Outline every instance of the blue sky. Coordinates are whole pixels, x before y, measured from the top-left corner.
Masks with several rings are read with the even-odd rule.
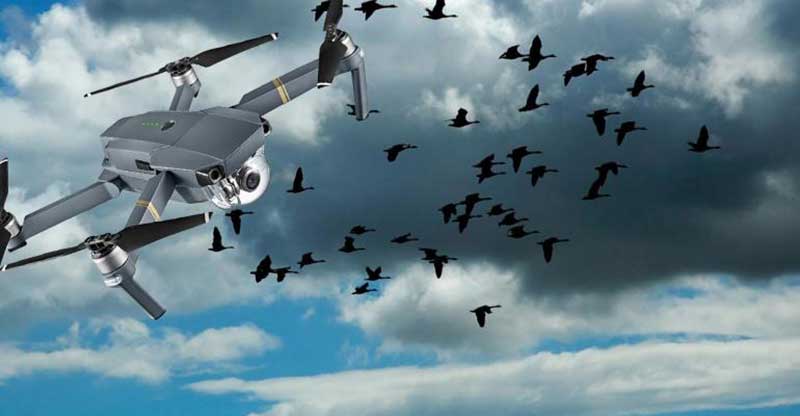
[[[215,223],[237,250],[208,256],[209,229],[194,230],[144,251],[137,276],[169,309],[161,321],[150,321],[125,297],[109,292],[86,259],[72,258],[0,278],[0,406],[0,414],[116,414],[351,415],[523,414],[745,416],[800,415],[800,328],[797,241],[800,181],[791,134],[798,122],[791,116],[797,96],[796,77],[777,69],[797,63],[797,32],[789,28],[799,9],[791,2],[665,0],[657,5],[639,0],[530,0],[448,1],[455,21],[427,22],[419,17],[428,1],[414,0],[365,21],[349,10],[342,23],[366,51],[372,107],[383,111],[363,124],[344,116],[344,104],[351,100],[350,80],[342,76],[330,90],[313,91],[267,116],[275,130],[265,144],[274,179],[238,237],[218,212]],[[241,1],[234,10],[212,1],[195,1],[183,13],[163,9],[160,1],[0,2],[0,110],[8,115],[0,130],[0,151],[10,156],[12,190],[8,206],[18,217],[88,184],[98,173],[97,135],[119,117],[164,107],[172,91],[168,80],[158,79],[83,101],[83,91],[143,73],[179,56],[265,32],[281,31],[281,40],[213,68],[198,70],[204,85],[194,109],[233,103],[245,92],[315,57],[322,32],[307,12],[315,2]],[[537,240],[508,241],[491,221],[476,221],[463,237],[441,224],[436,208],[477,190],[520,210],[538,230],[572,238],[550,266],[541,262]],[[476,188],[471,165],[491,151],[500,156],[521,143],[546,151],[541,160],[562,170],[530,193],[527,176],[494,178]],[[135,196],[128,194],[41,236],[6,261],[60,247],[93,233],[113,230],[125,219]],[[605,105],[651,128],[619,149],[594,133],[584,114]],[[265,253],[287,266],[309,250],[329,261],[282,282],[253,283],[248,273]],[[438,281],[413,247],[393,248],[385,242],[407,231],[459,258]],[[530,72],[518,63],[496,61],[500,53],[517,42],[526,46],[537,32],[559,57]],[[580,202],[597,162],[625,160],[632,168],[611,179],[613,198],[591,206]],[[562,88],[560,74],[582,55],[603,50],[618,57],[597,74]],[[357,299],[348,295],[367,267],[379,265],[392,277],[377,293]],[[369,250],[349,257],[335,252],[348,229],[361,222],[379,230],[358,240]],[[696,158],[684,149],[705,123],[723,150]],[[624,96],[624,88],[643,67],[657,87],[636,101]],[[552,107],[529,115],[516,112],[534,82]],[[460,132],[443,125],[463,105],[483,124]],[[283,192],[299,165],[316,191],[295,197]],[[389,166],[380,150],[400,141],[421,145]],[[468,310],[483,303],[503,303],[481,330]],[[199,212],[209,207],[170,205],[169,216]]]

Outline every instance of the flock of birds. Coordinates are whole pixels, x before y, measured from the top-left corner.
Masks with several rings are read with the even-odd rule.
[[[501,203],[494,204],[483,214],[475,214],[475,209],[479,204],[493,199],[477,193],[471,193],[459,201],[447,203],[438,210],[445,224],[456,223],[459,233],[463,233],[473,219],[487,217],[499,217],[498,227],[506,227],[506,235],[513,239],[522,239],[534,234],[540,234],[539,230],[529,230],[524,227],[529,218],[519,218],[515,209],[507,208]],[[297,274],[306,267],[327,262],[315,257],[313,251],[302,254],[295,271],[291,266],[275,267],[270,256],[265,256],[251,273],[258,284],[274,273],[278,282],[282,282],[290,274]],[[498,59],[525,62],[529,71],[535,70],[545,60],[557,57],[553,54],[542,54],[542,39],[536,35],[527,54],[521,53],[519,44],[509,47]],[[597,177],[590,186],[582,200],[593,200],[612,196],[601,192],[611,174],[616,175],[628,166],[615,161],[609,161],[593,168],[597,171]],[[563,74],[565,88],[574,78],[591,75],[597,71],[599,63],[611,61],[614,57],[601,54],[595,54],[582,58],[580,63],[571,66]],[[420,259],[432,265],[437,279],[442,277],[445,265],[458,259],[442,253],[437,248],[418,247],[424,256]],[[508,174],[504,171],[496,171],[495,167],[505,165],[505,161],[497,161],[491,153],[475,164],[478,184],[495,177]],[[338,251],[345,255],[367,250],[357,246],[356,237],[377,231],[364,225],[358,225],[351,228]],[[381,267],[371,268],[366,266],[364,283],[354,288],[352,295],[361,295],[378,291],[369,284],[392,278],[384,275]],[[515,175],[520,172],[527,157],[533,155],[541,155],[542,151],[530,150],[526,145],[512,149],[506,156]],[[603,108],[586,115],[592,121],[599,136],[604,136],[608,117],[617,116],[622,113]],[[709,130],[703,125],[697,139],[689,143],[689,151],[699,153],[721,148],[709,145]],[[570,240],[556,236],[550,236],[538,242],[541,247],[545,263],[553,261],[555,246]],[[615,130],[617,146],[621,146],[629,134],[647,129],[630,120],[622,122]],[[518,111],[523,112],[534,111],[550,105],[539,101],[540,88],[537,83],[531,89],[526,102]],[[543,164],[530,167],[525,173],[531,177],[531,186],[535,188],[544,177],[559,171]],[[449,120],[448,127],[463,128],[479,124],[480,120],[468,120],[469,111],[461,107],[454,118]],[[389,163],[395,162],[402,152],[419,148],[414,144],[400,143],[383,150]],[[373,0],[364,2],[355,10],[364,13],[366,21],[378,10],[398,7],[394,5],[384,5]],[[638,97],[646,90],[655,86],[646,84],[646,73],[641,71],[630,88],[626,90],[633,97]],[[304,185],[303,168],[299,167],[296,171],[292,187],[286,191],[291,194],[298,194],[315,189]],[[434,20],[458,17],[444,13],[445,0],[436,0],[435,6],[423,17]],[[254,213],[235,209],[226,214],[230,221],[237,236],[241,232],[242,217]],[[483,305],[469,311],[475,315],[479,326],[485,327],[486,316],[501,305]],[[217,252],[234,248],[224,245],[220,231],[215,226],[210,251]],[[392,238],[389,243],[402,245],[420,241],[409,232]],[[324,1],[312,10],[316,21],[328,10],[329,2]],[[350,117],[355,115],[355,107],[348,103]],[[371,115],[381,111],[370,110]]]

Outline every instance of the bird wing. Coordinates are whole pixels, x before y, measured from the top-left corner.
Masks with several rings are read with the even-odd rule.
[[[626,133],[625,129],[624,128],[620,128],[617,132],[617,139],[616,141],[618,145],[621,145],[623,143]]]
[[[362,10],[365,14],[365,20],[368,20],[374,13],[377,9],[373,7],[369,7],[363,8],[363,4],[362,6]]]
[[[535,105],[539,94],[539,84],[536,84],[531,90],[527,99],[527,103],[529,107]]]
[[[212,245],[215,246],[221,246],[222,244],[222,237],[220,232],[218,228],[214,226],[213,234],[213,238]]]
[[[303,182],[304,178],[303,172],[301,167],[298,167],[293,184],[293,188],[297,189],[301,189],[302,187]]]
[[[467,121],[467,116],[468,112],[466,109],[460,108],[458,111],[455,121],[466,123]]]
[[[698,146],[706,147],[708,143],[709,139],[709,132],[706,126],[702,126],[699,135],[697,142]]]
[[[442,14],[445,6],[445,0],[436,0],[436,3],[433,9],[433,13],[436,14]]]
[[[646,76],[644,70],[642,70],[637,77],[635,81],[635,86],[642,87],[644,84]]]
[[[435,271],[436,277],[439,278],[442,276],[443,271],[444,263],[440,261],[435,261],[433,263]]]
[[[480,310],[475,312],[474,312],[476,316],[478,324],[482,329],[485,325],[486,315],[484,311]]]
[[[553,249],[554,247],[552,243],[546,242],[546,243],[542,244],[545,261],[548,263],[551,261],[553,253]]]
[[[314,20],[317,21],[320,19],[323,14],[327,11],[327,7],[324,6],[325,2],[323,2],[323,3],[317,6],[313,11],[315,13],[314,17],[315,16]]]
[[[239,235],[240,234],[241,226],[241,217],[235,215],[230,217],[235,233],[235,234]]]
[[[595,126],[597,131],[600,136],[604,135],[604,134],[606,127],[606,121],[604,117],[602,116],[594,116],[593,119]]]
[[[530,52],[531,56],[538,55],[540,55],[542,47],[542,43],[540,38],[539,35],[536,35],[532,42],[531,48]]]

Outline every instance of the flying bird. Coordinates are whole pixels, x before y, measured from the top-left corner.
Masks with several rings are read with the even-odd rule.
[[[599,136],[603,136],[605,132],[606,128],[606,117],[620,114],[620,112],[609,112],[607,108],[596,110],[592,113],[587,115],[587,117],[591,118],[596,128],[596,130]]]
[[[456,222],[458,223],[459,227],[459,232],[460,234],[464,232],[468,225],[471,219],[477,218],[481,218],[482,216],[483,215],[478,215],[462,214],[456,218]]]
[[[457,205],[453,203],[449,203],[438,209],[443,214],[443,220],[445,224],[449,223],[451,220],[451,218],[457,214]]]
[[[352,104],[346,104],[349,109],[347,115],[352,116],[356,116],[356,106]],[[378,114],[382,113],[377,109],[373,109],[368,111],[368,114]]]
[[[705,125],[701,128],[696,142],[688,142],[690,147],[689,151],[698,153],[702,153],[707,151],[722,148],[719,146],[708,146],[708,142],[710,137],[709,131]]]
[[[354,291],[353,290],[352,295],[362,295],[366,294],[370,292],[377,292],[377,290],[375,289],[370,289],[369,286],[369,282],[368,282],[356,287]]]
[[[289,274],[297,274],[297,272],[290,269],[290,267],[282,267],[284,268],[279,268],[272,271],[276,274],[277,280],[277,282],[280,283],[284,281],[285,277]]]
[[[435,6],[432,10],[427,8],[425,9],[428,14],[422,17],[433,20],[437,20],[445,18],[455,18],[458,16],[454,14],[450,15],[444,14],[445,0],[436,0]]]
[[[425,252],[425,256],[420,260],[426,261],[430,261],[434,259],[438,256],[438,251],[437,249],[427,248],[419,248],[419,251]]]
[[[232,249],[235,247],[229,246],[224,246],[222,241],[222,237],[218,227],[214,227],[213,234],[212,246],[207,250],[214,252],[220,252],[228,249]]]
[[[298,166],[293,183],[293,187],[286,192],[291,193],[297,194],[309,190],[313,190],[315,187],[304,187],[303,184],[304,177],[302,168]]]
[[[589,56],[581,58],[581,61],[584,61],[586,64],[586,74],[587,76],[597,71],[597,65],[599,61],[605,62],[616,59],[612,56],[605,56],[601,54],[594,54]]]
[[[617,134],[617,145],[620,146],[623,142],[627,134],[631,133],[638,130],[648,130],[644,127],[637,126],[635,121],[626,121],[621,124],[619,128],[614,130]]]
[[[497,165],[502,165],[506,163],[504,162],[495,162],[495,154],[491,154],[485,157],[480,161],[472,166],[475,168],[490,168]]]
[[[517,239],[521,239],[530,235],[539,233],[539,231],[531,231],[529,232],[525,230],[524,225],[518,225],[508,229],[507,234],[509,238]]]
[[[542,246],[543,250],[544,257],[546,262],[549,263],[552,259],[555,244],[562,243],[571,241],[568,239],[560,239],[556,237],[551,237],[547,239],[539,242],[537,244]]]
[[[474,193],[468,195],[461,201],[455,205],[464,205],[466,214],[471,214],[475,206],[479,203],[485,201],[493,199],[489,197],[481,197],[479,193]]]
[[[387,155],[387,160],[390,162],[394,162],[397,158],[401,152],[411,149],[417,149],[419,146],[408,144],[397,144],[383,150]]]
[[[487,305],[483,305],[475,309],[470,311],[470,312],[475,314],[479,327],[484,328],[486,320],[486,315],[492,313],[492,309],[501,308],[501,305],[497,305],[491,306]]]
[[[644,70],[642,70],[637,77],[634,83],[633,87],[625,89],[630,92],[632,97],[637,97],[645,90],[649,88],[654,88],[654,85],[646,85],[645,82],[646,76]]]
[[[522,107],[517,110],[520,112],[525,112],[532,111],[545,106],[549,106],[549,103],[537,103],[538,98],[540,90],[539,85],[540,84],[536,84],[531,90],[528,96],[526,104]]]
[[[528,218],[519,218],[521,219],[516,218],[515,211],[510,213],[506,214],[503,218],[498,224],[499,227],[506,226],[513,226],[522,222],[525,222],[529,220]]]
[[[442,256],[437,255],[430,260],[428,260],[430,264],[434,264],[434,269],[437,279],[441,277],[443,273],[444,265],[449,263],[449,261],[454,261],[458,259],[454,258],[445,255],[440,255]]]
[[[509,212],[513,212],[515,210],[508,208],[510,209],[507,209],[503,208],[503,204],[495,204],[497,205],[493,205],[486,215],[491,216],[496,216],[503,215]]]
[[[311,252],[307,252],[302,255],[301,260],[296,264],[298,264],[300,269],[302,269],[307,266],[314,265],[312,264],[324,263],[327,261],[323,260],[315,260],[312,255],[314,254]]]
[[[354,10],[363,12],[365,16],[365,20],[368,20],[376,11],[387,8],[397,8],[397,6],[393,4],[387,5],[380,4],[377,0],[370,0],[365,2],[362,2],[360,7],[354,9]]]
[[[506,157],[512,159],[513,172],[517,173],[521,165],[522,159],[530,155],[537,154],[542,154],[542,151],[532,151],[528,150],[527,146],[523,146],[513,149],[510,153],[506,155]]]
[[[342,247],[338,249],[338,251],[349,254],[354,252],[361,251],[365,250],[365,248],[356,248],[354,245],[355,239],[352,237],[345,237],[345,239],[344,243]]]
[[[515,45],[508,48],[498,59],[505,60],[514,60],[525,57],[530,55],[522,54],[519,50],[519,45]]]
[[[267,254],[261,261],[258,265],[255,271],[251,271],[250,274],[254,275],[256,283],[260,283],[264,279],[272,272],[273,272],[272,268],[272,264],[271,257]]]
[[[468,110],[461,108],[458,111],[456,118],[448,120],[452,123],[449,124],[450,127],[461,128],[474,124],[481,123],[477,120],[473,121],[467,121]]]
[[[607,179],[609,172],[614,174],[615,176],[618,175],[620,169],[628,168],[628,166],[613,161],[611,162],[607,162],[599,166],[595,167],[599,174],[598,179],[603,186]]]
[[[570,68],[563,74],[564,82],[564,86],[567,87],[572,79],[586,74],[586,64],[584,63],[574,65]]]
[[[330,2],[329,0],[324,0],[326,1],[323,1],[313,9],[311,10],[314,14],[314,20],[317,21],[329,10]],[[343,7],[349,7],[349,5],[344,4]]]
[[[402,235],[401,235],[394,238],[390,241],[391,243],[400,244],[405,244],[409,242],[418,241],[420,240],[417,238],[412,238],[412,234],[411,233],[407,233]]]
[[[359,225],[352,227],[350,231],[350,234],[359,236],[370,232],[374,232],[377,230],[368,228],[362,225]]]
[[[585,200],[595,200],[600,198],[609,197],[612,195],[608,194],[600,194],[601,188],[604,184],[604,180],[598,177],[592,184],[586,194],[582,199]]]
[[[542,49],[542,42],[540,36],[536,35],[532,42],[529,55],[521,60],[529,63],[528,70],[531,71],[538,67],[541,61],[550,58],[555,58],[557,55],[542,55],[541,51]]]
[[[391,277],[385,276],[381,276],[382,272],[382,267],[378,267],[374,270],[369,267],[365,268],[367,275],[367,279],[366,277],[365,280],[370,281],[387,280],[392,278]]]
[[[493,171],[491,167],[485,168],[480,168],[480,172],[476,176],[478,179],[478,183],[480,184],[484,181],[493,177],[508,174],[504,171],[500,172]]]
[[[254,212],[247,211],[243,211],[240,209],[235,209],[225,215],[230,218],[235,232],[239,236],[241,228],[241,216],[246,215],[254,214]]]
[[[556,169],[550,169],[544,165],[539,165],[526,172],[526,174],[531,175],[531,186],[534,187],[538,184],[538,181],[542,178],[548,173],[555,173],[560,172]]]

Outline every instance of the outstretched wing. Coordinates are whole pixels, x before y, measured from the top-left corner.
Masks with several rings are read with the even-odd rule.
[[[298,189],[302,188],[304,177],[303,172],[301,167],[298,167],[295,177],[293,185],[294,189]]]
[[[218,227],[214,227],[213,234],[213,240],[212,244],[215,246],[221,246],[222,244],[222,237]]]
[[[702,147],[706,147],[708,143],[709,139],[709,132],[706,126],[705,125],[701,128],[697,142],[698,145]]]
[[[478,325],[482,328],[485,326],[486,314],[481,310],[476,312],[475,313],[477,319]]]
[[[435,5],[433,9],[433,13],[436,14],[442,14],[445,6],[445,0],[437,0]]]
[[[551,261],[554,249],[554,244],[550,243],[545,243],[541,246],[543,247],[543,252],[545,260],[548,264]]]
[[[540,35],[536,35],[532,42],[531,48],[530,52],[531,56],[536,56],[540,55],[542,47],[542,42],[539,36]]]
[[[646,78],[646,75],[644,70],[642,70],[637,77],[635,81],[635,85],[640,87],[643,86]]]
[[[597,115],[593,117],[594,124],[596,128],[598,135],[603,136],[606,128],[606,122],[605,118],[601,115]]]

